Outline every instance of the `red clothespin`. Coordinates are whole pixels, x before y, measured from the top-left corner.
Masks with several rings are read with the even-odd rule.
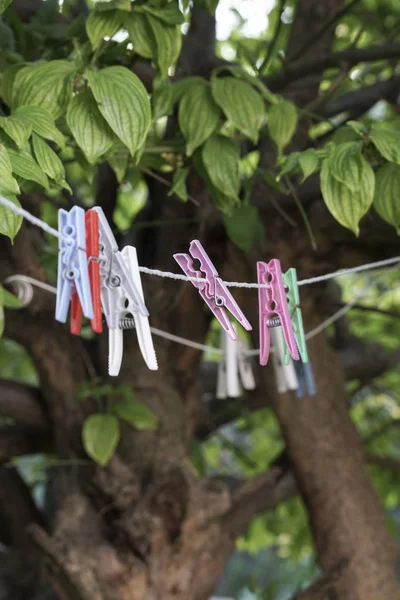
[[[283,332],[287,347],[293,360],[299,360],[299,354],[295,339],[293,327],[289,311],[280,263],[279,259],[272,259],[268,264],[263,262],[257,262],[257,267],[258,283],[267,287],[260,287],[258,291],[259,303],[259,325],[260,347],[260,365],[266,365],[268,361],[270,349],[270,337],[269,326],[276,326],[273,317],[278,316]]]
[[[86,248],[90,285],[93,307],[94,318],[90,320],[92,329],[96,333],[102,333],[102,316],[100,292],[100,283],[99,246],[99,221],[97,212],[93,210],[87,210],[85,216]],[[81,331],[82,317],[82,307],[76,292],[72,295],[71,308],[71,321],[70,330],[73,335],[79,335]]]

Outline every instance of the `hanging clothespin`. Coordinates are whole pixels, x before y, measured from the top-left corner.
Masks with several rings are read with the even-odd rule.
[[[190,255],[185,253],[179,253],[173,255],[178,264],[187,276],[197,278],[205,278],[207,281],[192,281],[192,283],[198,290],[200,295],[209,307],[215,316],[232,340],[236,340],[237,336],[226,311],[229,310],[232,314],[246,330],[251,330],[252,327],[246,318],[221,278],[199,240],[192,240],[189,247]],[[200,270],[198,271],[194,268],[193,263],[194,258],[198,260],[200,264]]]
[[[308,355],[304,329],[302,316],[302,312],[300,306],[300,299],[297,278],[297,273],[295,268],[290,268],[287,272],[283,274],[283,280],[286,287],[286,296],[288,303],[289,312],[293,327],[295,339],[300,356],[303,363],[308,363]],[[289,364],[290,358],[289,349],[285,345],[285,364]]]
[[[284,344],[282,332],[280,331],[280,327],[271,329],[272,353],[272,359],[277,387],[279,393],[285,393],[290,390],[298,390],[298,382],[293,361],[289,358],[289,363],[286,365],[284,358]]]
[[[232,340],[226,331],[221,331],[221,348],[222,354],[218,369],[217,386],[217,391],[216,395],[217,399],[236,398],[242,396],[242,389],[249,390],[255,389],[255,381],[250,361],[247,355],[248,345],[246,341],[240,338],[236,341]]]
[[[296,394],[297,398],[303,398],[306,388],[308,396],[316,396],[317,393],[316,386],[312,369],[311,362],[305,363],[301,360],[294,364],[299,385]]]
[[[92,330],[96,333],[102,333],[102,315],[100,291],[100,276],[99,253],[99,223],[97,211],[92,210],[87,210],[85,216],[86,248],[90,285],[93,307],[94,317],[91,321]],[[82,317],[82,307],[77,293],[75,291],[72,296],[71,307],[71,333],[74,335],[79,335],[81,331]]]
[[[74,292],[77,294],[84,316],[89,319],[93,319],[94,315],[89,276],[88,264],[86,250],[85,212],[81,207],[75,206],[68,211],[60,208],[58,212],[58,228],[63,237],[59,239],[58,273],[57,278],[56,320],[65,324],[67,319],[69,306]]]
[[[138,313],[144,317],[149,315],[142,296],[136,286],[132,276],[121,253],[107,220],[101,207],[94,207],[93,210],[97,212],[99,220],[100,244],[100,275],[101,301],[103,310],[109,330],[109,375],[117,376],[121,366],[123,350],[123,340],[120,322],[124,317]]]
[[[270,350],[270,339],[269,326],[270,328],[281,324],[285,341],[293,360],[299,360],[299,353],[297,347],[287,301],[285,289],[279,260],[275,259],[271,259],[269,263],[257,262],[257,266],[258,284],[263,286],[258,288],[259,306],[259,324],[260,346],[260,364],[263,366],[267,364]]]

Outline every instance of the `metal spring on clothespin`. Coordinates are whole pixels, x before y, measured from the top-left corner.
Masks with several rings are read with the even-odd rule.
[[[135,323],[134,319],[128,318],[123,318],[125,319],[120,319],[118,325],[119,329],[135,329]]]
[[[274,317],[272,318],[267,320],[267,323],[268,327],[272,328],[276,327],[281,326],[281,321],[279,317]]]

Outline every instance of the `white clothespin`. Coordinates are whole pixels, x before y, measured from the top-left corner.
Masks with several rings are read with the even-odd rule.
[[[234,398],[240,397],[242,393],[242,387],[247,390],[255,389],[255,382],[254,377],[249,359],[246,353],[248,346],[244,340],[240,339],[233,341],[225,331],[221,331],[221,346],[222,354],[218,369],[217,386],[217,390],[216,395],[217,399]]]
[[[286,365],[284,361],[284,349],[283,338],[281,330],[281,327],[270,328],[271,339],[274,349],[272,355],[277,387],[279,393],[284,393],[290,390],[297,390],[298,386],[298,382],[293,362],[292,360]]]

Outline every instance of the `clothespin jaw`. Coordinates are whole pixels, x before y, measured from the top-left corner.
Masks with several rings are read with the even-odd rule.
[[[298,398],[302,398],[305,393],[305,387],[309,396],[316,396],[317,391],[311,364],[310,362],[304,364],[300,359],[295,365],[296,374],[298,379],[299,385],[296,395]]]
[[[93,320],[94,315],[89,276],[86,249],[85,212],[81,207],[75,206],[69,212],[61,208],[58,212],[58,222],[59,230],[63,237],[59,241],[59,250],[57,283],[56,320],[65,324],[67,319],[69,306],[71,302],[73,293],[76,291],[84,316]]]
[[[233,341],[238,338],[226,311],[227,309],[233,315],[246,330],[252,330],[251,326],[226,286],[220,277],[216,269],[199,240],[193,240],[190,244],[189,249],[190,255],[185,253],[179,253],[173,255],[176,261],[187,276],[197,278],[205,278],[207,281],[192,281],[192,283],[198,290],[200,295],[206,303],[229,336]],[[200,266],[199,272],[193,266],[193,259],[199,260]]]
[[[260,346],[260,364],[263,366],[267,364],[269,355],[270,345],[269,320],[277,314],[280,319],[285,341],[293,360],[298,360],[299,356],[288,306],[281,268],[279,259],[271,259],[269,263],[257,262],[257,268],[258,284],[264,287],[259,287],[258,291],[259,303],[259,324]]]
[[[249,390],[255,389],[255,381],[250,362],[246,353],[248,346],[245,340],[239,338],[237,341],[232,340],[226,331],[221,331],[221,347],[222,355],[219,365],[217,381],[217,399],[234,398],[239,398],[242,394],[242,389]]]
[[[157,370],[158,366],[152,338],[148,317],[142,315],[138,312],[133,312],[133,317],[139,345],[143,357],[147,365],[150,370]],[[144,296],[137,257],[137,253],[135,248],[131,246],[125,246],[122,251],[121,254],[126,264],[127,268],[143,302],[144,302]]]
[[[290,359],[289,364],[285,364],[284,359],[284,344],[283,337],[279,327],[275,329],[271,329],[271,337],[274,351],[272,355],[272,359],[277,387],[279,393],[285,393],[290,390],[298,390],[298,381],[294,364]]]
[[[256,384],[252,367],[251,362],[247,353],[249,349],[248,343],[244,339],[240,338],[236,341],[238,348],[238,361],[239,373],[242,386],[245,390],[252,390],[256,388]]]
[[[283,274],[283,280],[286,287],[286,295],[288,303],[289,311],[291,317],[293,328],[298,350],[303,363],[307,363],[309,359],[308,355],[300,303],[300,298],[297,280],[297,272],[295,268],[290,268],[287,272]],[[290,360],[289,348],[285,347],[285,356],[284,360],[285,364],[288,364]]]
[[[86,248],[90,285],[93,307],[94,317],[91,321],[92,330],[96,333],[102,333],[102,316],[100,290],[100,276],[99,253],[99,224],[97,211],[92,210],[87,210],[85,216]],[[74,335],[79,335],[81,331],[82,315],[82,307],[76,292],[72,295],[71,308],[71,333]]]

